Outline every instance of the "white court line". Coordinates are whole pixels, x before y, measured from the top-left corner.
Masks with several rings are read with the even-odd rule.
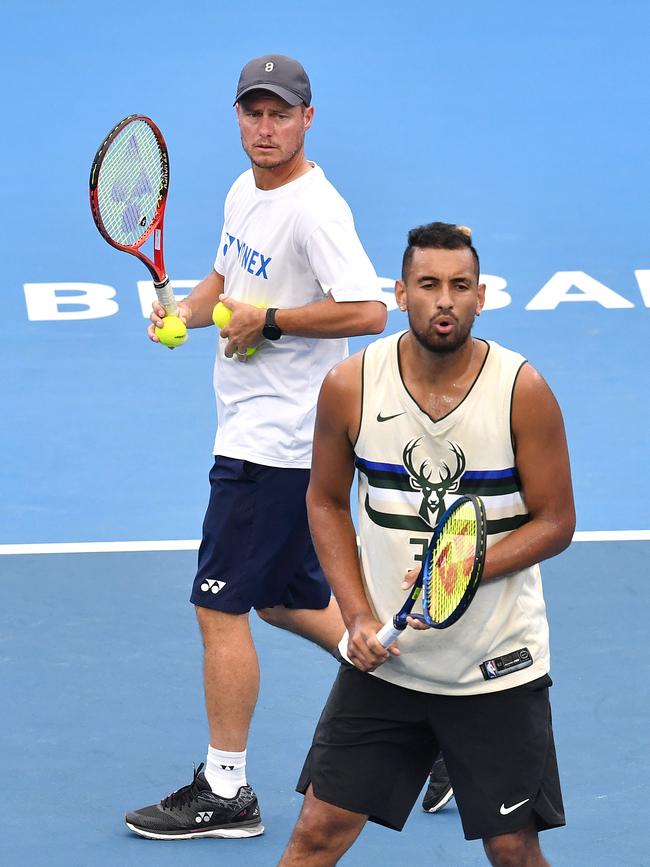
[[[162,540],[160,541],[128,541],[26,544],[8,544],[0,545],[0,555],[68,554],[89,553],[138,552],[197,550],[201,540]],[[608,531],[579,531],[574,534],[573,542],[643,541],[650,541],[650,530],[612,530]]]
[[[31,544],[10,544],[0,545],[0,555],[45,554],[111,553],[116,552],[143,552],[164,551],[195,550],[199,548],[200,540],[166,540],[162,541],[125,541],[103,542],[55,543]]]
[[[579,531],[574,534],[573,541],[576,542],[611,541],[646,541],[650,540],[650,530],[631,530],[627,531],[619,530],[611,531]]]

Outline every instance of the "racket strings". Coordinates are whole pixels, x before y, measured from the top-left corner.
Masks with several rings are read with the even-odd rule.
[[[159,207],[163,185],[163,159],[161,149],[155,134],[145,121],[137,120],[129,123],[115,138],[108,147],[101,164],[97,181],[98,203],[101,219],[105,229],[112,239],[123,245],[134,246],[146,235]]]
[[[427,570],[423,603],[426,615],[435,623],[442,623],[452,615],[462,601],[474,573],[478,524],[474,506],[469,502],[460,507],[447,523],[426,564]]]

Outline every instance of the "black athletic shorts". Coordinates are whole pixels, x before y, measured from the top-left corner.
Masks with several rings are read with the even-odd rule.
[[[565,824],[552,728],[548,689],[552,682],[548,676],[508,690],[469,696],[446,696],[423,693],[396,686],[344,663],[341,667],[317,727],[296,789],[304,795],[310,784],[317,799],[368,817],[373,821],[396,830],[401,830],[422,788],[437,752],[442,749],[467,839],[478,839],[516,832],[533,821],[539,831]]]
[[[234,613],[246,613],[252,608],[267,608],[279,605],[294,609],[323,609],[329,604],[331,592],[315,553],[308,525],[305,497],[309,479],[309,470],[297,468],[275,468],[217,455],[210,474],[210,498],[203,525],[202,539],[199,550],[197,574],[193,583],[191,602],[199,606]]]

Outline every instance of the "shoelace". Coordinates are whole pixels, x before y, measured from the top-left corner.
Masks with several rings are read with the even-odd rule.
[[[204,767],[204,763],[200,763],[198,767],[193,766],[193,779],[191,783],[170,794],[161,801],[161,806],[165,809],[172,809],[175,807],[182,807],[185,803],[189,804],[194,798],[198,796],[199,792],[196,782],[198,776]]]

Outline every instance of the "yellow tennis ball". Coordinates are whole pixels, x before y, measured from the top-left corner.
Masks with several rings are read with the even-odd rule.
[[[187,340],[187,330],[185,325],[179,317],[169,315],[164,317],[162,327],[156,327],[155,332],[162,344],[168,347],[172,348],[180,346]]]
[[[217,328],[221,330],[227,326],[232,316],[232,312],[226,305],[221,302],[218,302],[213,309],[212,319]]]

